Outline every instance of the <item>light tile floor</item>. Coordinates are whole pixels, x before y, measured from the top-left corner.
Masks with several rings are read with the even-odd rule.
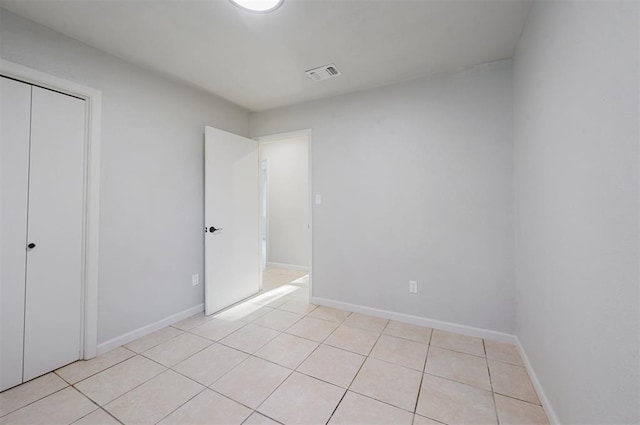
[[[0,394],[0,424],[275,424],[450,424],[549,424],[515,346],[309,304],[308,283],[304,273],[285,270],[267,270],[263,293],[212,317],[199,314],[88,361],[79,361]]]

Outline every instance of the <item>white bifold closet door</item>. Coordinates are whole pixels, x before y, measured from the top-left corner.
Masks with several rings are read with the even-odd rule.
[[[2,99],[0,113],[1,216],[0,349],[0,390],[16,385],[79,359],[81,354],[83,301],[83,256],[85,109],[84,100],[32,85],[2,77],[0,93]]]

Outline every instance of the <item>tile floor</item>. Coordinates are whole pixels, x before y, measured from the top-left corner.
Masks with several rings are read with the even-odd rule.
[[[199,314],[88,361],[79,361],[0,394],[0,424],[278,424],[460,424],[548,424],[547,419],[514,346],[309,304],[308,283],[304,273],[270,269],[265,275],[264,292],[213,317]]]

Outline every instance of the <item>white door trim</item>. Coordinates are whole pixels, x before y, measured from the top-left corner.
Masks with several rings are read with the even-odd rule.
[[[86,140],[84,211],[83,234],[84,257],[83,262],[83,301],[81,347],[80,358],[88,359],[96,356],[97,333],[98,256],[100,181],[100,146],[101,124],[101,91],[66,80],[11,62],[4,60],[0,60],[0,75],[84,99],[86,106]]]
[[[290,139],[305,138],[307,139],[308,152],[308,181],[309,209],[308,207],[309,215],[308,219],[309,221],[309,264],[308,268],[309,276],[309,294],[310,300],[313,296],[313,271],[313,231],[314,227],[313,222],[313,216],[314,206],[312,201],[314,197],[313,192],[312,165],[312,129],[304,129],[302,130],[293,131],[283,133],[253,137],[261,145],[265,143],[278,142]]]

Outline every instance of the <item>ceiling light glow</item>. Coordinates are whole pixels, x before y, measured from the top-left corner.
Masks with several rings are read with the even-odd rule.
[[[254,12],[270,12],[276,9],[281,5],[284,0],[229,0],[234,4],[244,9]]]

